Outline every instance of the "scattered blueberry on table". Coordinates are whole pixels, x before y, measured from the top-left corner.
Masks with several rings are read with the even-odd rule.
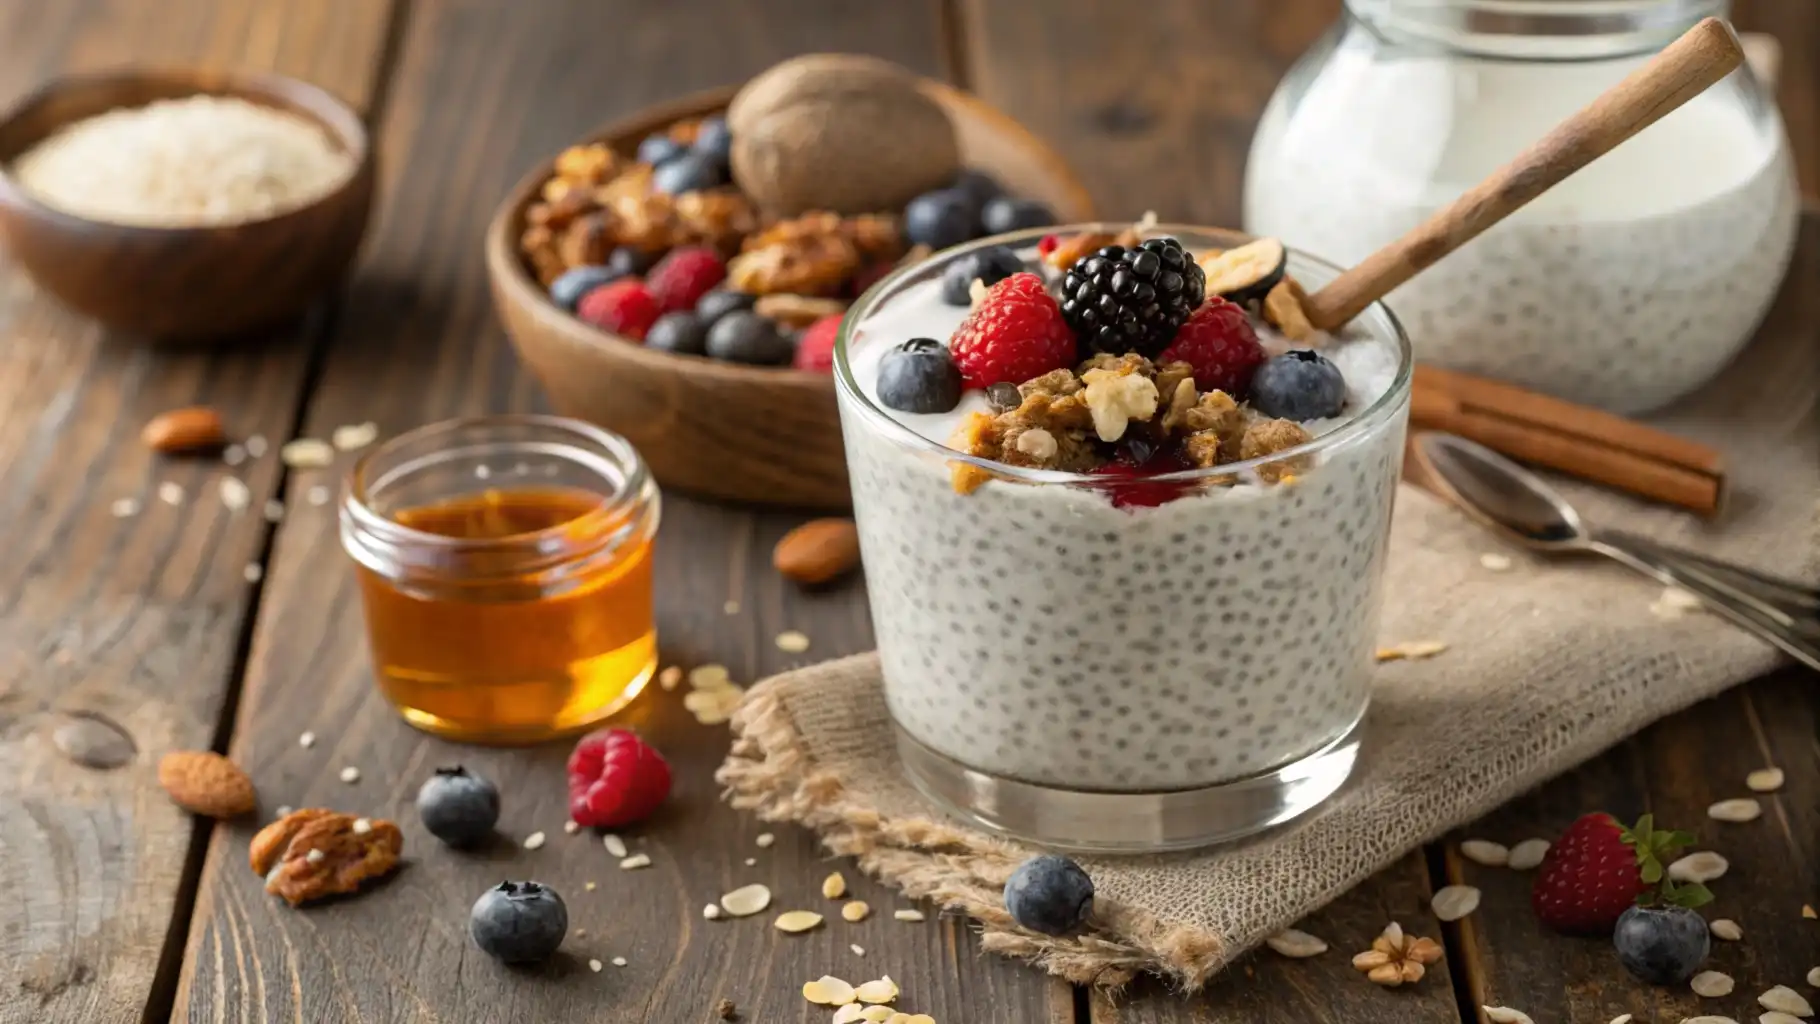
[[[568,915],[565,903],[556,891],[536,881],[504,881],[484,892],[474,904],[470,914],[469,929],[476,946],[489,956],[508,964],[529,964],[545,960],[559,948],[568,931]]]
[[[416,802],[418,814],[426,829],[438,839],[451,846],[470,847],[481,843],[492,834],[500,813],[500,797],[497,787],[489,780],[458,765],[436,769],[420,788]]]
[[[1091,912],[1094,894],[1093,883],[1085,871],[1073,860],[1059,855],[1045,854],[1026,860],[1014,872],[1004,888],[1006,910],[1023,927],[1049,935],[1063,935],[1077,930],[1085,923]]]

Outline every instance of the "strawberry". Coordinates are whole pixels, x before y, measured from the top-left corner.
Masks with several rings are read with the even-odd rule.
[[[1645,814],[1634,828],[1624,828],[1610,815],[1599,811],[1579,817],[1547,852],[1533,887],[1531,901],[1538,918],[1551,929],[1568,934],[1610,934],[1622,913],[1651,894],[1673,901],[1675,888],[1665,877],[1665,865],[1673,853],[1694,841],[1689,833],[1654,830],[1652,816]]]

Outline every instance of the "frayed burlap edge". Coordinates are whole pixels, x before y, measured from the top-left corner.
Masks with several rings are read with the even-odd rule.
[[[1102,898],[1096,899],[1088,931],[1058,938],[1020,929],[1003,908],[1002,891],[1007,878],[1027,854],[1012,845],[926,817],[888,818],[848,798],[841,781],[814,764],[778,694],[762,683],[750,691],[731,720],[734,738],[729,756],[716,775],[733,807],[754,812],[765,821],[793,821],[815,831],[832,854],[855,857],[860,869],[915,898],[927,898],[977,921],[985,950],[1027,960],[1072,983],[1118,988],[1161,963],[1172,968],[1171,980],[1190,993],[1200,989],[1226,959],[1222,938],[1198,928],[1166,925],[1149,912]]]

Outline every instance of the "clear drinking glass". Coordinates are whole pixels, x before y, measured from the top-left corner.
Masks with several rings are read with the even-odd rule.
[[[1312,443],[1271,458],[1151,478],[1192,492],[1154,507],[1115,508],[1102,477],[1009,467],[959,454],[928,439],[867,397],[853,366],[871,347],[905,341],[868,328],[874,315],[897,301],[935,301],[928,290],[950,260],[990,243],[1032,248],[1044,230],[1001,236],[951,250],[888,276],[859,300],[846,318],[836,352],[837,393],[886,694],[909,778],[933,798],[980,825],[1062,848],[1152,851],[1195,846],[1256,831],[1304,812],[1335,791],[1352,769],[1369,694],[1384,555],[1406,429],[1411,365],[1408,341],[1389,310],[1374,304],[1352,329],[1379,351],[1385,389],[1375,403]],[[1237,244],[1233,234],[1164,224],[1152,233],[1177,237],[1193,251]],[[1289,270],[1312,289],[1337,275],[1337,268],[1292,251]],[[996,478],[966,496],[951,487],[951,463],[987,468]],[[1291,480],[1262,483],[1290,460],[1307,460]],[[1052,231],[1118,230],[1122,226],[1076,225]],[[1217,477],[1236,477],[1237,486],[1207,486]]]
[[[1738,71],[1542,196],[1389,296],[1423,361],[1507,380],[1566,399],[1630,415],[1658,408],[1710,381],[1750,339],[1774,297],[1792,254],[1799,201],[1785,132],[1775,103],[1748,68]],[[1245,230],[1284,238],[1341,265],[1350,265],[1414,227],[1632,71],[1704,17],[1728,13],[1724,0],[1347,0],[1343,21],[1288,72],[1260,120],[1246,171]]]
[[[394,438],[360,459],[343,491],[341,540],[357,567],[377,685],[411,725],[451,738],[486,743],[532,743],[588,728],[632,701],[656,672],[657,650],[653,610],[652,546],[660,515],[659,494],[635,449],[622,437],[578,421],[548,416],[501,415],[436,423]]]

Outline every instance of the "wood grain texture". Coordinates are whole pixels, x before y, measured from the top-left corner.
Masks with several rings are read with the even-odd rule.
[[[680,695],[652,688],[623,718],[660,744],[676,769],[675,795],[658,818],[624,835],[655,862],[639,873],[620,872],[594,835],[564,835],[563,743],[527,751],[461,748],[409,730],[373,690],[352,574],[342,558],[332,508],[301,505],[280,529],[232,748],[261,786],[264,807],[318,803],[392,817],[405,829],[407,867],[375,893],[299,912],[270,899],[244,863],[249,827],[224,830],[214,839],[200,889],[177,1012],[193,1020],[707,1021],[718,998],[732,998],[749,1021],[821,1019],[800,997],[801,984],[830,971],[857,982],[888,972],[905,990],[901,1003],[946,1021],[974,1020],[981,1006],[1014,1020],[1070,1019],[1072,996],[1038,973],[982,956],[963,921],[896,922],[888,912],[898,902],[846,867],[851,887],[880,911],[858,925],[838,921],[795,937],[772,930],[769,918],[788,908],[838,909],[817,891],[829,869],[805,832],[778,828],[774,847],[755,845],[765,827],[722,806],[711,777],[728,743],[724,727],[701,727],[680,708]],[[377,419],[387,433],[460,413],[540,407],[541,395],[491,319],[479,249],[489,210],[526,168],[595,124],[665,97],[738,80],[797,50],[858,49],[893,57],[924,73],[938,64],[933,4],[856,5],[820,0],[755,5],[719,0],[660,5],[582,0],[525,5],[426,1],[414,9],[379,140],[385,172],[381,223],[338,329],[307,423],[317,437],[339,424]],[[743,681],[803,660],[863,649],[872,641],[858,580],[806,595],[768,569],[769,550],[798,517],[742,511],[668,496],[657,546],[658,616],[666,663],[723,662]],[[565,894],[576,929],[563,955],[543,970],[509,971],[475,953],[466,936],[467,909],[483,888],[505,877],[537,877]],[[512,839],[470,856],[447,852],[421,830],[410,801],[432,766],[458,760],[497,779],[505,796],[502,829]],[[700,909],[726,889],[762,880],[777,892],[772,912],[754,920],[705,922]],[[791,627],[813,638],[808,654],[784,655],[772,638]],[[592,973],[585,961],[618,956],[629,964]],[[536,829],[549,838],[535,853],[515,844]],[[353,787],[335,780],[344,764],[363,772]],[[305,727],[321,737],[310,750],[296,742]]]
[[[1811,202],[1820,201],[1820,5],[1809,3],[1790,3],[1785,0],[1733,0],[1734,21],[1739,31],[1764,32],[1774,36],[1780,45],[1781,65],[1776,87],[1778,102],[1788,129],[1804,196]]]
[[[0,857],[18,896],[0,926],[0,1021],[135,1022],[169,994],[175,959],[161,963],[170,929],[187,912],[186,859],[205,831],[164,799],[154,776],[157,757],[170,748],[209,747],[217,736],[244,617],[256,591],[242,576],[247,563],[259,561],[270,530],[255,511],[280,481],[275,457],[234,471],[250,488],[254,512],[231,515],[217,498],[220,462],[154,458],[137,438],[141,423],[170,407],[207,403],[221,410],[234,436],[288,432],[301,392],[311,330],[290,330],[253,349],[217,354],[151,353],[115,339],[41,295],[10,260],[0,261],[0,475],[0,525],[9,541],[0,574],[0,773],[10,784],[0,807]],[[280,71],[310,77],[358,103],[368,94],[384,32],[385,4],[296,0],[248,5],[222,0],[179,0],[159,5],[89,2],[45,5],[17,0],[0,5],[0,93],[10,101],[56,70],[102,66],[132,59]],[[116,722],[135,741],[132,761],[106,772],[77,767],[58,754],[53,736],[74,715]],[[143,504],[136,517],[114,518],[109,505],[124,497]],[[167,481],[185,489],[178,507],[160,502],[156,490]],[[325,53],[320,43],[332,18],[340,47]]]

